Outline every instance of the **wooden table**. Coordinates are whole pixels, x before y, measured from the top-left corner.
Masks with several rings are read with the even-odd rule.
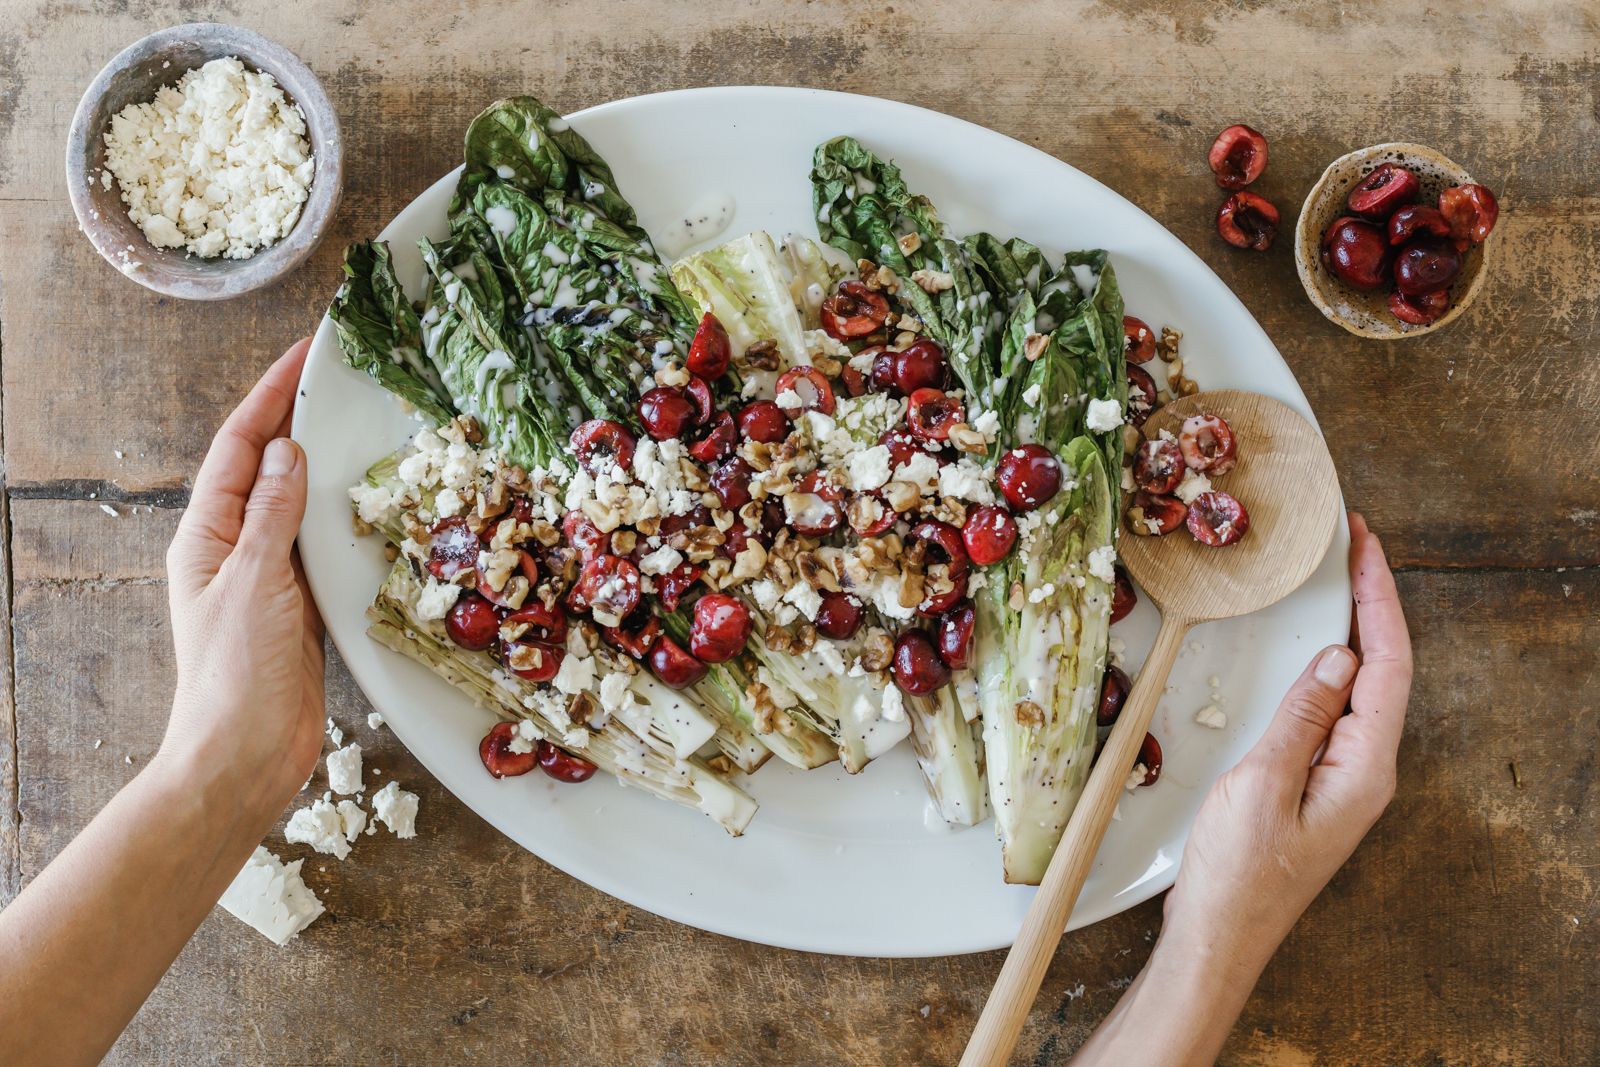
[[[1600,29],[1594,4],[1518,2],[1346,4],[1109,0],[1100,3],[574,2],[482,5],[470,16],[442,2],[11,3],[0,29],[0,342],[3,346],[4,538],[11,651],[0,662],[0,903],[34,875],[155,750],[172,682],[162,554],[211,431],[275,354],[313,327],[336,283],[341,245],[371,233],[458,159],[465,122],[491,98],[527,90],[566,110],[636,93],[714,83],[785,83],[875,93],[942,110],[1005,132],[1075,164],[1137,202],[1199,252],[1244,299],[1291,363],[1326,428],[1348,499],[1388,541],[1415,636],[1418,674],[1395,805],[1298,927],[1263,979],[1223,1059],[1229,1064],[1544,1064],[1600,1061],[1600,794],[1597,790],[1600,615],[1600,345],[1597,144],[1600,122]],[[953,1063],[999,964],[998,954],[918,961],[835,959],[760,948],[697,932],[619,904],[515,848],[437,786],[388,734],[370,761],[423,795],[419,839],[372,838],[343,866],[316,856],[307,871],[331,913],[289,949],[277,950],[220,912],[207,922],[112,1054],[112,1063],[936,1064]],[[281,287],[219,306],[165,301],[118,276],[76,231],[63,186],[63,141],[79,92],[114,51],[156,27],[204,17],[245,24],[293,48],[324,80],[346,127],[348,188],[332,232],[312,261]],[[1234,120],[1252,123],[1271,138],[1271,166],[1257,187],[1292,216],[1325,162],[1355,146],[1396,138],[1438,145],[1502,192],[1492,281],[1463,321],[1432,337],[1391,345],[1359,341],[1323,321],[1298,289],[1287,240],[1260,256],[1226,249],[1211,228],[1219,196],[1203,161],[1213,133]],[[1141,966],[1162,917],[1154,901],[1065,939],[1017,1057],[1040,1066],[1063,1062]],[[348,730],[366,714],[362,697],[338,663],[330,670],[331,708]]]

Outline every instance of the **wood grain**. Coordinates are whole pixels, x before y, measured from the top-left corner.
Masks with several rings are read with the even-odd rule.
[[[1221,1061],[1230,1065],[1600,1062],[1600,1025],[1592,1011],[1600,909],[1596,771],[1600,620],[1600,435],[1585,431],[1600,405],[1600,199],[1593,184],[1600,26],[1584,0],[1345,5],[1131,0],[751,3],[714,6],[651,0],[446,5],[420,2],[13,0],[0,23],[0,373],[14,640],[17,752],[0,701],[0,897],[47,862],[156,745],[170,693],[161,552],[211,430],[273,356],[313,326],[335,283],[342,242],[370,234],[456,161],[466,120],[493,97],[528,90],[566,111],[630,94],[703,84],[796,83],[892,96],[985,124],[1069,161],[1123,193],[1190,244],[1250,307],[1296,372],[1323,424],[1350,504],[1364,510],[1398,562],[1420,670],[1396,804],[1274,960]],[[209,920],[112,1054],[111,1063],[933,1064],[954,1062],[999,965],[999,955],[923,961],[839,960],[761,949],[685,929],[618,904],[513,848],[443,792],[387,734],[375,736],[370,759],[423,795],[421,838],[365,838],[349,862],[307,864],[332,913],[281,953],[221,915]],[[322,78],[346,128],[347,193],[322,250],[282,286],[219,306],[177,305],[124,282],[75,231],[62,182],[64,134],[80,90],[114,51],[152,29],[202,16],[247,25],[294,49]],[[1301,198],[1329,160],[1356,146],[1397,138],[1435,145],[1502,192],[1497,260],[1484,292],[1460,321],[1432,336],[1389,345],[1364,343],[1324,321],[1299,290],[1287,237],[1263,256],[1223,248],[1211,225],[1220,197],[1203,160],[1216,129],[1247,121],[1271,138],[1271,164],[1256,188],[1283,208],[1286,236]],[[1017,1063],[1061,1064],[1138,970],[1161,918],[1154,901],[1066,938],[1018,1046]],[[361,696],[337,663],[330,669],[331,705],[345,728],[364,732]],[[19,867],[9,870],[7,773],[20,782]],[[1189,373],[1206,385],[1206,352],[1184,349]]]

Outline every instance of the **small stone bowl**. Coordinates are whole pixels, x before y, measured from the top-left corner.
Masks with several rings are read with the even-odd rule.
[[[1300,280],[1311,301],[1327,318],[1358,336],[1382,340],[1419,336],[1441,328],[1456,319],[1477,296],[1485,280],[1488,243],[1473,245],[1463,257],[1462,271],[1451,291],[1452,304],[1439,319],[1427,325],[1411,325],[1398,320],[1388,309],[1389,288],[1365,293],[1346,286],[1320,262],[1320,240],[1330,223],[1349,212],[1345,203],[1351,189],[1381,163],[1390,162],[1404,166],[1420,178],[1420,202],[1434,204],[1444,188],[1474,181],[1461,166],[1430,147],[1412,143],[1383,143],[1356,150],[1333,161],[1309,192],[1298,219],[1295,238],[1295,259]]]
[[[145,287],[168,296],[196,300],[217,300],[231,298],[278,281],[307,258],[320,241],[342,192],[342,138],[337,116],[316,76],[291,52],[251,31],[217,23],[192,23],[158,31],[125,48],[102,69],[86,91],[74,115],[67,144],[66,169],[69,194],[80,228],[108,262]],[[104,135],[112,117],[131,104],[150,101],[160,87],[176,83],[183,74],[211,60],[231,55],[258,72],[269,73],[304,114],[315,163],[314,181],[291,232],[247,259],[199,258],[180,249],[156,248],[130,219],[115,179],[107,190],[100,179],[105,157]]]

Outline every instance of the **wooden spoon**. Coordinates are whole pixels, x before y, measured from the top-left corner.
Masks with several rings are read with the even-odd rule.
[[[1270,606],[1301,585],[1325,557],[1339,517],[1341,500],[1335,468],[1321,435],[1304,417],[1274,399],[1241,390],[1203,392],[1175,401],[1153,414],[1143,428],[1149,438],[1166,429],[1176,434],[1185,418],[1200,413],[1221,415],[1233,430],[1239,459],[1234,469],[1214,479],[1215,487],[1238,498],[1249,513],[1250,527],[1240,542],[1219,548],[1203,545],[1182,529],[1162,537],[1140,537],[1124,530],[1118,545],[1121,560],[1163,614],[1159,632],[1078,802],[960,1062],[963,1067],[1001,1067],[1008,1061],[1123,789],[1187,630],[1197,623],[1242,615]]]

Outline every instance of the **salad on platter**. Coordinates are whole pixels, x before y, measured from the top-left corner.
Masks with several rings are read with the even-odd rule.
[[[425,665],[501,718],[479,745],[486,772],[501,778],[539,770],[568,783],[600,772],[708,815],[734,836],[757,814],[745,782],[772,757],[806,770],[837,761],[850,773],[909,741],[937,811],[953,826],[995,820],[1006,881],[1035,884],[1042,878],[1127,683],[1108,663],[1109,624],[1132,608],[1132,587],[1115,563],[1118,531],[1167,532],[1124,512],[1124,490],[1165,500],[1186,479],[1173,454],[1200,473],[1219,451],[1153,444],[1135,482],[1132,465],[1157,387],[1128,357],[1154,337],[1125,309],[1105,250],[1048,255],[1022,237],[952,233],[894,165],[847,136],[817,146],[810,175],[818,239],[754,232],[668,264],[658,254],[602,157],[558,115],[530,96],[492,104],[469,126],[446,239],[421,242],[426,291],[408,295],[382,242],[353,244],[330,312],[345,359],[406,402],[423,424],[407,447],[377,460],[350,493],[357,532],[382,535],[391,567],[368,612],[371,638]],[[1134,774],[1154,782],[1158,747]]]

